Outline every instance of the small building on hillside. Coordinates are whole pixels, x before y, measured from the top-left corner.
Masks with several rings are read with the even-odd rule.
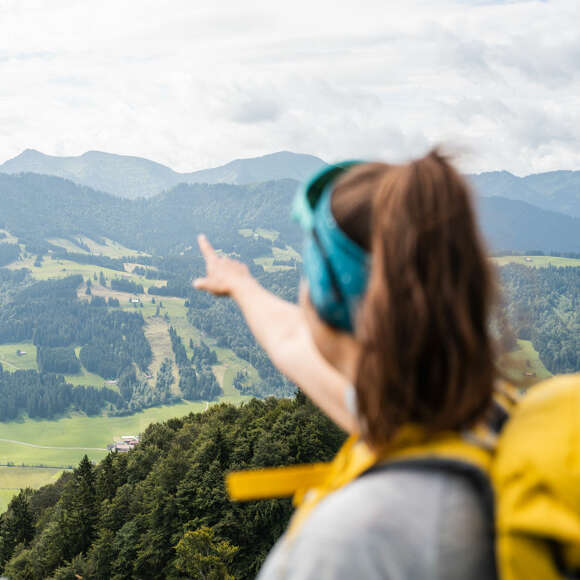
[[[119,441],[114,442],[114,443],[107,446],[108,451],[115,451],[123,453],[129,452],[133,449],[138,445],[140,440],[138,436],[131,435],[127,435],[121,437]]]

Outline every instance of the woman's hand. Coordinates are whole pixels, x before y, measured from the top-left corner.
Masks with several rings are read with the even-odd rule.
[[[357,432],[358,426],[355,418],[345,406],[345,392],[348,386],[348,380],[326,361],[315,346],[303,311],[296,305],[283,300],[262,287],[251,275],[246,265],[230,258],[218,256],[205,236],[199,235],[198,242],[206,263],[206,276],[194,281],[194,288],[208,291],[216,295],[232,297],[238,304],[253,334],[278,369],[301,388],[328,416],[349,433]]]
[[[235,290],[241,282],[253,279],[247,266],[239,261],[226,257],[219,256],[204,234],[198,235],[198,243],[206,264],[206,273],[205,277],[196,279],[192,285],[197,289],[204,290],[219,296],[232,296]]]

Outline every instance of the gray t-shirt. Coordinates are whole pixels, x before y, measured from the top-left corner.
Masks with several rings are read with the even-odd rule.
[[[495,580],[493,547],[489,531],[489,522],[479,495],[468,480],[458,474],[437,470],[420,470],[399,467],[367,474],[327,497],[317,506],[294,539],[281,538],[269,555],[258,576],[259,580],[464,580]]]

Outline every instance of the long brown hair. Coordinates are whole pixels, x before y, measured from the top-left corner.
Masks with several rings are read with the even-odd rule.
[[[346,234],[371,252],[371,271],[367,291],[358,313],[355,336],[362,348],[356,381],[359,411],[366,426],[366,436],[374,444],[388,443],[403,424],[417,423],[431,433],[444,430],[458,430],[469,426],[482,417],[490,405],[494,381],[496,377],[494,344],[489,331],[489,317],[495,293],[495,285],[478,228],[468,185],[451,164],[437,149],[422,158],[404,165],[391,166],[379,163],[369,163],[351,169],[338,183],[333,194],[332,211]]]

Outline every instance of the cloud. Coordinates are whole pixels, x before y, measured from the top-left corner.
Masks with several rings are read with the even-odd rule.
[[[6,0],[0,4],[0,161],[31,147],[52,154],[74,155],[94,149],[149,157],[185,172],[240,158],[286,149],[316,154],[328,160],[357,157],[398,160],[419,154],[438,141],[472,152],[463,159],[466,171],[507,169],[520,174],[560,168],[580,168],[580,38],[576,32],[577,0],[497,2],[411,0],[407,3],[363,0],[355,5],[341,0],[295,1],[291,6],[256,0],[241,3],[225,0],[215,5],[173,0],[170,7],[154,0],[100,1],[50,0]]]

